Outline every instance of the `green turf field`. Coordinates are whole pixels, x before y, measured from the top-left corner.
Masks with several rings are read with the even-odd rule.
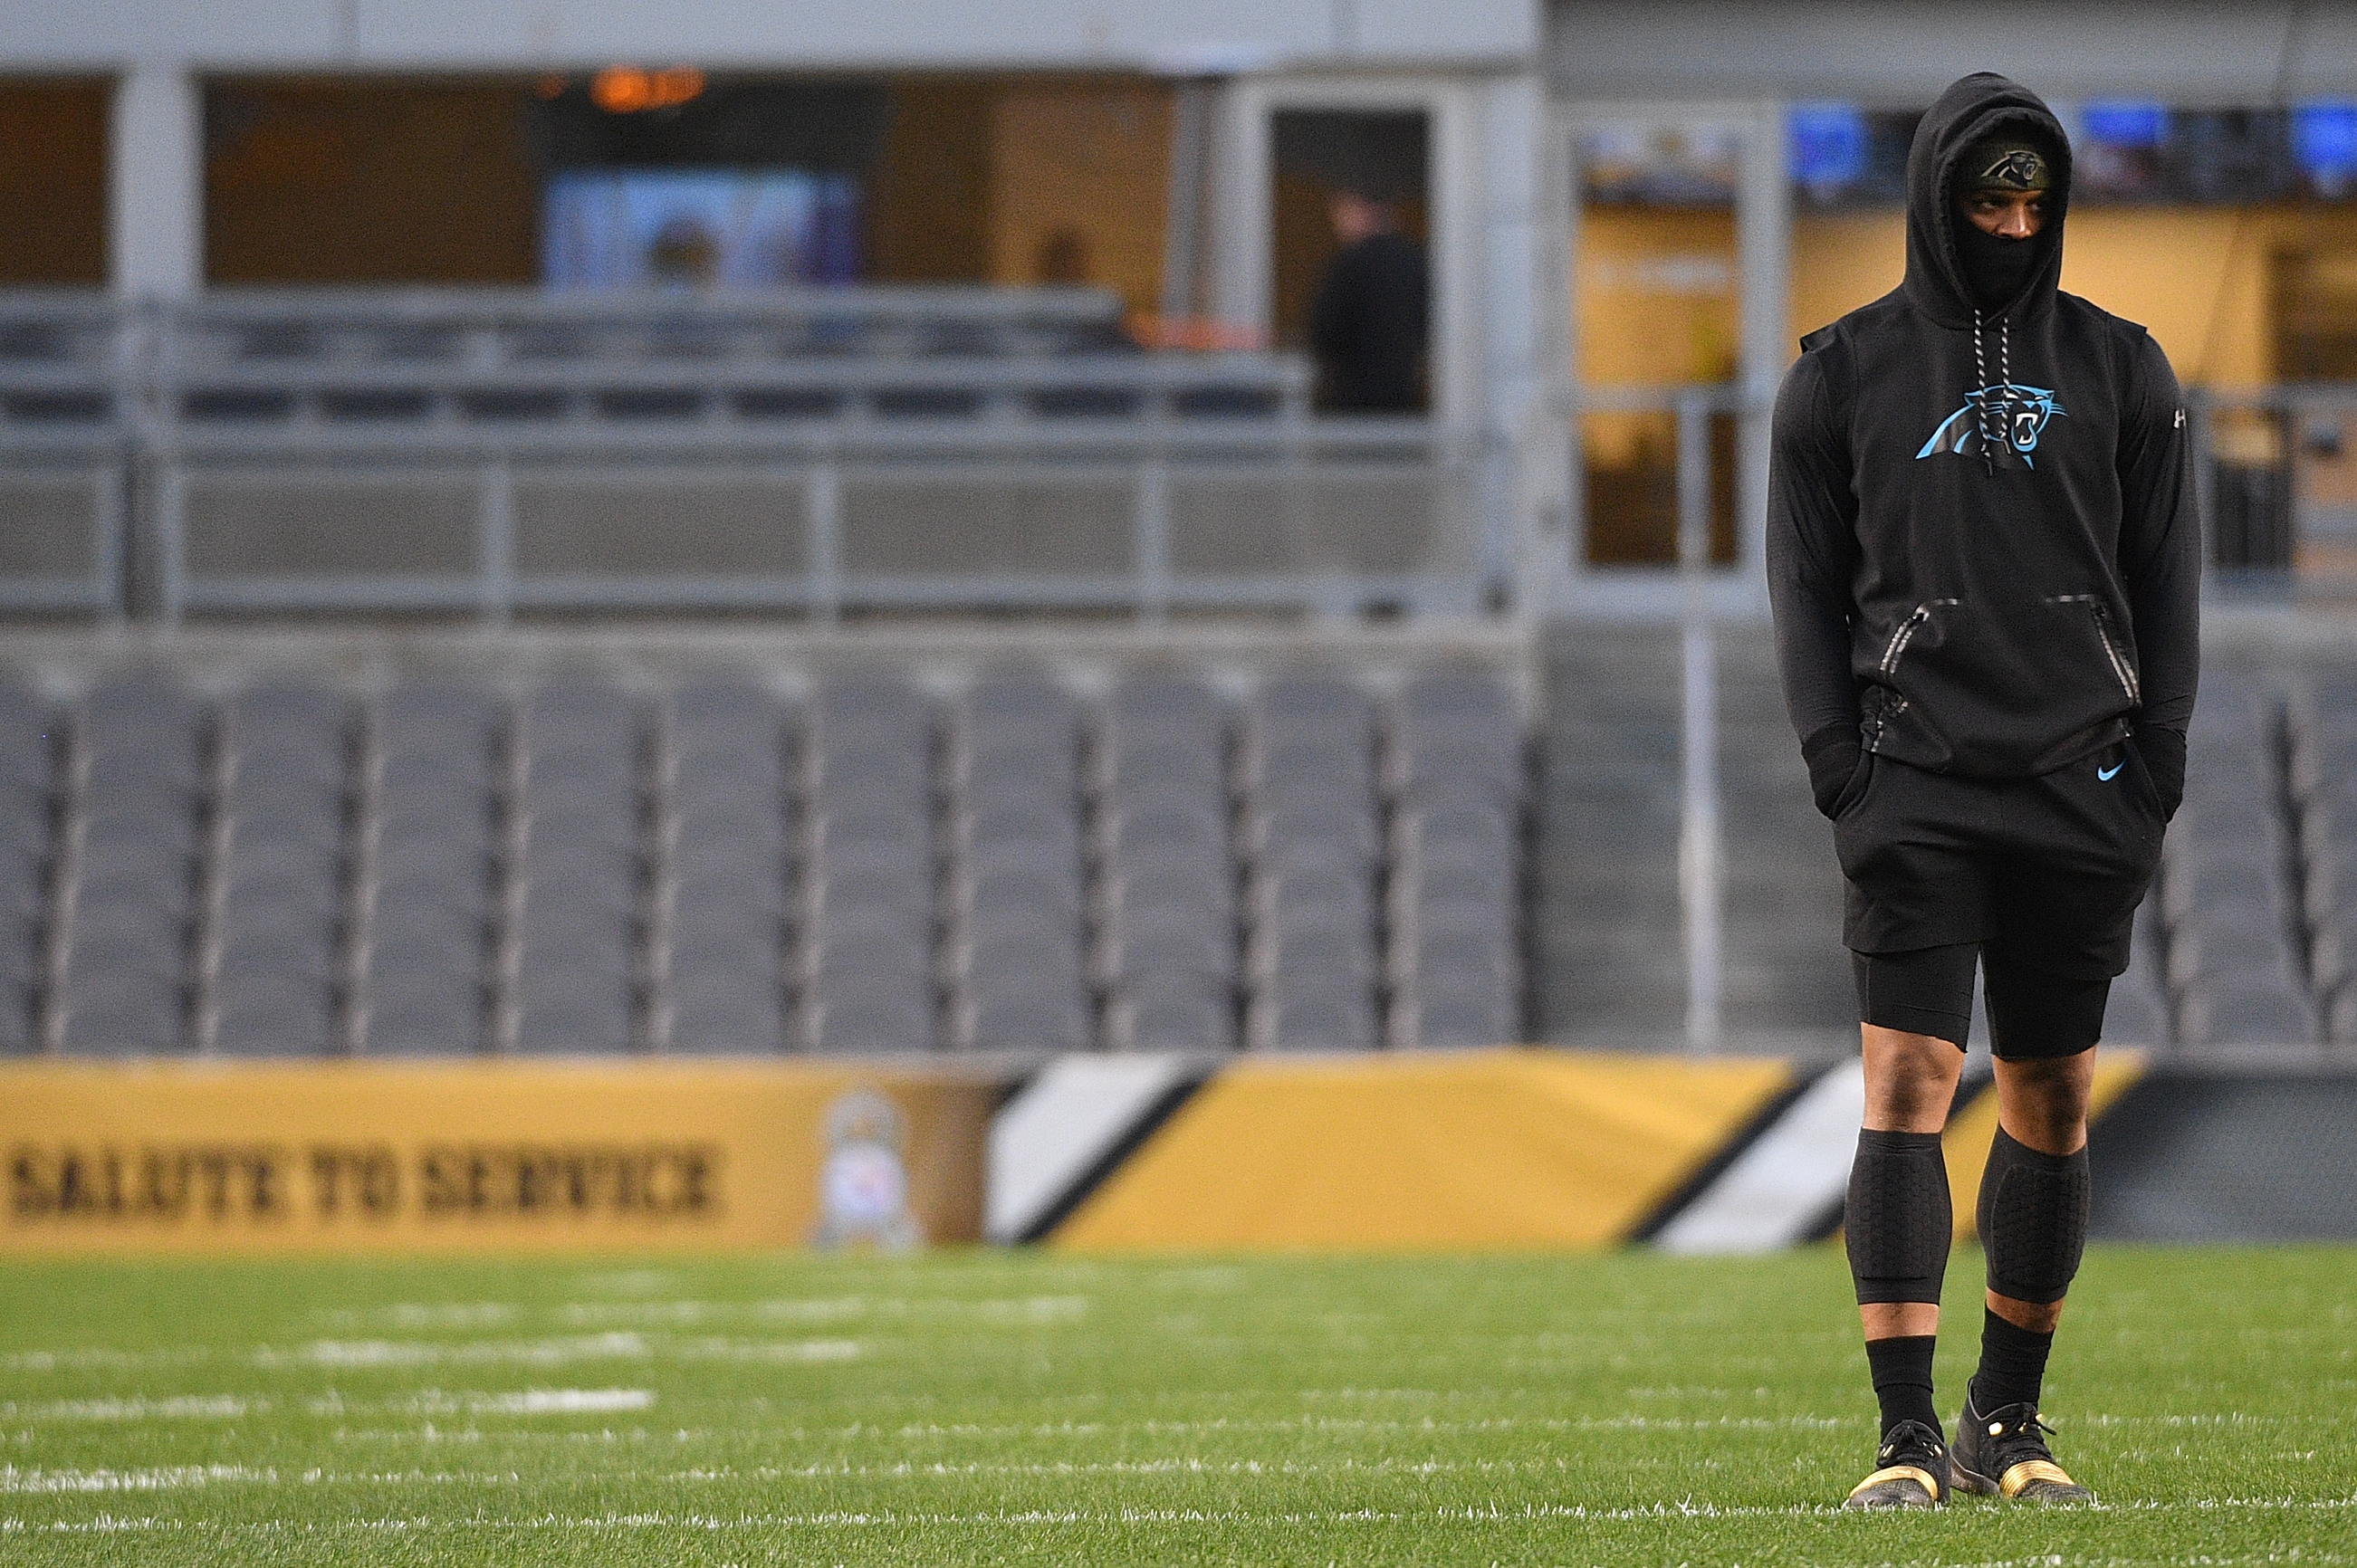
[[[1968,1498],[1932,1517],[1845,1517],[1832,1508],[1868,1465],[1872,1414],[1838,1252],[1821,1250],[1753,1262],[1599,1259],[1092,1262],[1010,1254],[715,1262],[48,1266],[0,1268],[0,1563],[2348,1563],[2357,1555],[2357,1250],[2095,1251],[2084,1273],[2049,1392],[2061,1457],[2105,1496],[2103,1509],[2046,1512]],[[1951,1270],[1950,1320],[1977,1329],[1977,1258]],[[1940,1367],[1943,1404],[1962,1392],[1971,1336],[1953,1336]]]

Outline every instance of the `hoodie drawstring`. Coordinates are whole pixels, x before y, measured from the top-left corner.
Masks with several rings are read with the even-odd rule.
[[[1982,440],[1985,472],[1993,477],[1996,469],[1993,439],[2009,440],[2010,402],[2009,318],[2001,316],[1998,319],[2000,330],[2000,384],[1996,407],[1996,435],[1992,437],[1990,386],[1986,370],[1982,313],[1975,307],[1973,323],[1976,381],[1982,392],[1975,423]]]

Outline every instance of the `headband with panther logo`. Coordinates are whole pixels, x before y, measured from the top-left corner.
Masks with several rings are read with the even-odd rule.
[[[1964,175],[1956,182],[1960,190],[2046,191],[2051,187],[2051,176],[2047,159],[2038,148],[2025,142],[2009,139],[1993,139],[1968,149],[1960,164]]]

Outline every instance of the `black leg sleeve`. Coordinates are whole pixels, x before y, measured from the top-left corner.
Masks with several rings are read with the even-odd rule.
[[[2091,1198],[2088,1157],[2085,1149],[2063,1157],[2029,1149],[2000,1129],[1996,1135],[1980,1189],[1976,1219],[1986,1258],[1988,1288],[1999,1294],[2029,1303],[2048,1304],[2063,1299],[2080,1265],[2085,1245]]]
[[[1953,1231],[1953,1208],[1941,1140],[1938,1134],[1862,1130],[1849,1183],[1845,1217],[1845,1239],[1859,1304],[1939,1302]]]

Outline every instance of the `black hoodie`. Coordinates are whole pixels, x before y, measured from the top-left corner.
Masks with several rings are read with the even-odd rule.
[[[2037,96],[1993,73],[1954,82],[1922,119],[1909,158],[1906,278],[1900,289],[1805,338],[1775,405],[1767,552],[1784,691],[1823,810],[1833,815],[1860,750],[1936,771],[1988,779],[2025,779],[2065,766],[2136,733],[2169,810],[2173,810],[2198,673],[2200,539],[2183,399],[2166,357],[2142,328],[2058,289],[2071,170],[2068,138]],[[1958,252],[1951,185],[1963,151],[2003,129],[2033,134],[2055,151],[2040,236],[2044,258],[2019,295],[1996,311],[1977,308]]]

